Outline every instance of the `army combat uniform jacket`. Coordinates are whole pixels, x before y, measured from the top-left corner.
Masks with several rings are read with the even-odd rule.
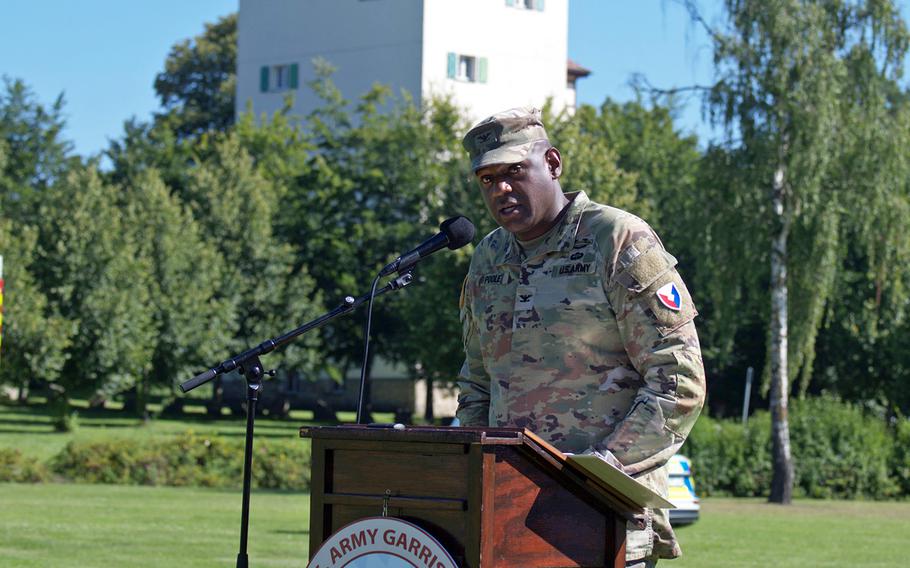
[[[696,312],[688,292],[675,268],[676,262],[646,223],[628,212],[591,202],[583,192],[566,195],[573,201],[563,218],[528,259],[514,236],[499,227],[484,238],[475,251],[463,291],[461,310],[466,360],[461,372],[458,417],[463,426],[527,427],[565,453],[613,455],[633,477],[666,497],[668,476],[664,463],[679,449],[695,421],[704,401],[705,380],[700,348],[693,321]],[[648,510],[644,518],[628,525],[627,559],[679,556],[680,550],[664,510]]]

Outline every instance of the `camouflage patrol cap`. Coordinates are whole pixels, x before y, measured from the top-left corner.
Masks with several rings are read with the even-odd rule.
[[[524,161],[535,142],[548,139],[541,117],[540,110],[535,108],[519,107],[500,112],[489,117],[476,124],[465,136],[462,143],[470,156],[473,171],[492,164],[513,163]]]

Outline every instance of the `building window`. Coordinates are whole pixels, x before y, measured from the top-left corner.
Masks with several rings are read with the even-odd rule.
[[[273,79],[272,90],[283,90],[287,88],[289,84],[290,69],[289,65],[277,65],[272,67],[271,75]]]
[[[458,54],[450,52],[447,57],[447,77],[458,81],[487,83],[487,59],[470,55]]]
[[[459,55],[458,60],[458,67],[456,79],[471,82],[476,82],[475,62],[476,58],[471,56]]]
[[[506,0],[506,6],[527,10],[544,11],[544,0]]]
[[[260,70],[260,92],[275,92],[298,89],[298,64],[284,64],[268,66],[262,66]]]

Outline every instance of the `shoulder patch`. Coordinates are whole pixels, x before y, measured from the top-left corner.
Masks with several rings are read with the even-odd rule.
[[[676,286],[673,282],[670,282],[659,289],[655,293],[659,301],[666,307],[675,311],[680,311],[682,304],[680,293]]]
[[[697,311],[687,288],[676,270],[671,270],[652,285],[640,298],[644,311],[652,319],[658,332],[663,336],[673,332],[697,316]]]

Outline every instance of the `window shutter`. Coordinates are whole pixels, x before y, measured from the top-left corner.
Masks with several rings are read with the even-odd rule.
[[[479,59],[478,80],[481,83],[487,83],[487,58],[484,57]]]
[[[289,74],[289,84],[290,88],[296,90],[298,87],[298,64],[295,63],[290,65]]]
[[[456,54],[452,52],[448,52],[447,69],[447,78],[456,78],[457,59]]]
[[[536,7],[538,11],[543,11],[544,9],[544,0],[536,0]]]
[[[260,92],[268,92],[269,88],[269,66],[262,66],[260,70]]]

